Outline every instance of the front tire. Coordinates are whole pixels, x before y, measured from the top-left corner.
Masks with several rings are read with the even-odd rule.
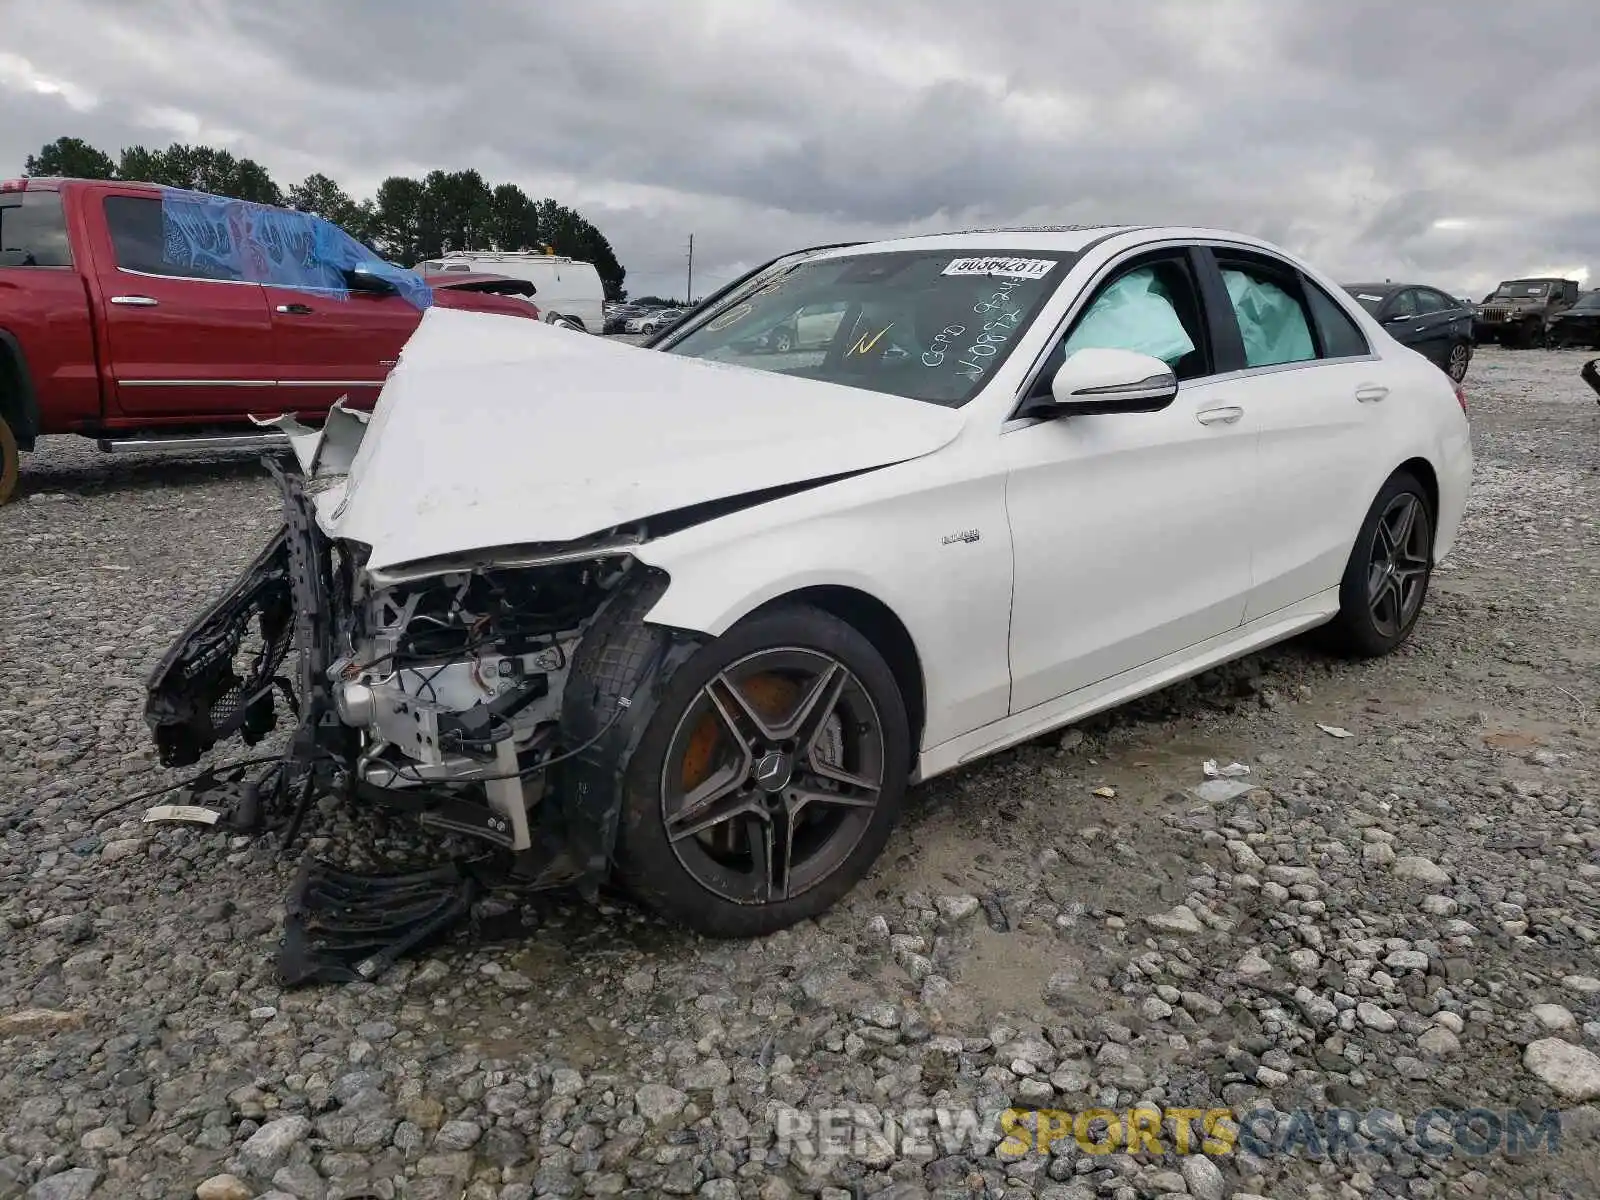
[[[768,934],[825,913],[864,877],[887,843],[902,805],[912,755],[905,705],[891,669],[863,634],[830,613],[797,605],[755,616],[697,650],[667,680],[626,770],[616,861],[621,882],[643,903],[693,931],[712,937],[750,937]]]
[[[1391,476],[1379,493],[1362,524],[1340,585],[1340,612],[1327,631],[1333,650],[1349,658],[1371,658],[1389,654],[1407,639],[1421,614],[1433,568],[1434,514],[1425,489],[1411,473],[1402,470]]]
[[[0,505],[6,504],[14,495],[20,479],[20,450],[14,434],[4,416],[0,416]]]
[[[1461,340],[1452,344],[1448,352],[1445,369],[1451,380],[1458,383],[1463,382],[1467,374],[1472,356],[1472,349],[1469,343]]]

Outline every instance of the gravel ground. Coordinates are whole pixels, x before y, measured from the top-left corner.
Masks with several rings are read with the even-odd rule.
[[[102,459],[88,443],[52,438],[24,462],[23,500],[0,513],[0,1196],[316,1200],[695,1195],[716,1198],[1009,1197],[1594,1196],[1600,1188],[1600,961],[1600,742],[1593,717],[1600,706],[1600,411],[1577,375],[1580,353],[1481,351],[1468,382],[1480,467],[1463,532],[1409,648],[1377,664],[1336,664],[1297,642],[924,786],[875,874],[823,921],[754,943],[699,942],[628,907],[551,897],[529,912],[526,937],[409,961],[376,984],[282,992],[272,980],[278,922],[292,867],[264,844],[136,822],[141,806],[95,821],[102,807],[159,784],[141,717],[143,675],[191,615],[250,558],[278,520],[273,490],[252,457]],[[984,1138],[887,1145],[882,1119],[932,1109],[992,1115],[1007,1106],[1068,1111],[1161,1109],[1228,1110],[1252,1132],[1224,1153],[1177,1155],[1170,1121],[1139,1153],[1093,1153],[1067,1136],[1041,1152]],[[1416,1118],[1431,1108],[1491,1110],[1506,1127],[1562,1112],[1558,1143],[1509,1150],[1478,1126],[1453,1142],[1448,1116],[1418,1140]],[[1397,1113],[1405,1128],[1364,1148],[1309,1140],[1332,1109]],[[843,1138],[834,1155],[802,1123],[842,1107],[878,1123],[880,1137]],[[336,847],[357,836],[382,850],[407,834],[322,815],[311,832]],[[1200,768],[1205,759],[1249,765],[1248,777],[1208,781]]]

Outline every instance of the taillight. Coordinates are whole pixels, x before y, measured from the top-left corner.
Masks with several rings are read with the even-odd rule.
[[[1466,395],[1464,385],[1457,381],[1454,385],[1455,395],[1464,414],[1467,414],[1468,410]]]

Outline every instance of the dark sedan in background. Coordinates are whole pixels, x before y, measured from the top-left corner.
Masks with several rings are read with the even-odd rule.
[[[1426,356],[1458,383],[1465,378],[1473,352],[1473,308],[1442,290],[1426,285],[1388,282],[1379,284],[1347,284],[1346,289],[1396,340]]]
[[[1571,307],[1552,316],[1548,325],[1548,344],[1553,347],[1568,347],[1600,349],[1600,288],[1583,294]]]

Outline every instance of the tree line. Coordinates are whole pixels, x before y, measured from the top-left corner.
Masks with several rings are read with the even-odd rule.
[[[594,263],[609,299],[625,299],[624,271],[605,236],[579,213],[548,198],[536,202],[514,183],[492,186],[475,170],[430,172],[420,179],[397,175],[385,179],[371,198],[356,201],[331,178],[316,172],[284,191],[259,162],[211,147],[176,143],[164,149],[124,146],[116,159],[81,139],[63,136],[26,159],[25,175],[135,181],[196,190],[252,202],[292,207],[330,220],[389,260],[408,266],[450,250],[539,250],[549,246],[555,253]]]

